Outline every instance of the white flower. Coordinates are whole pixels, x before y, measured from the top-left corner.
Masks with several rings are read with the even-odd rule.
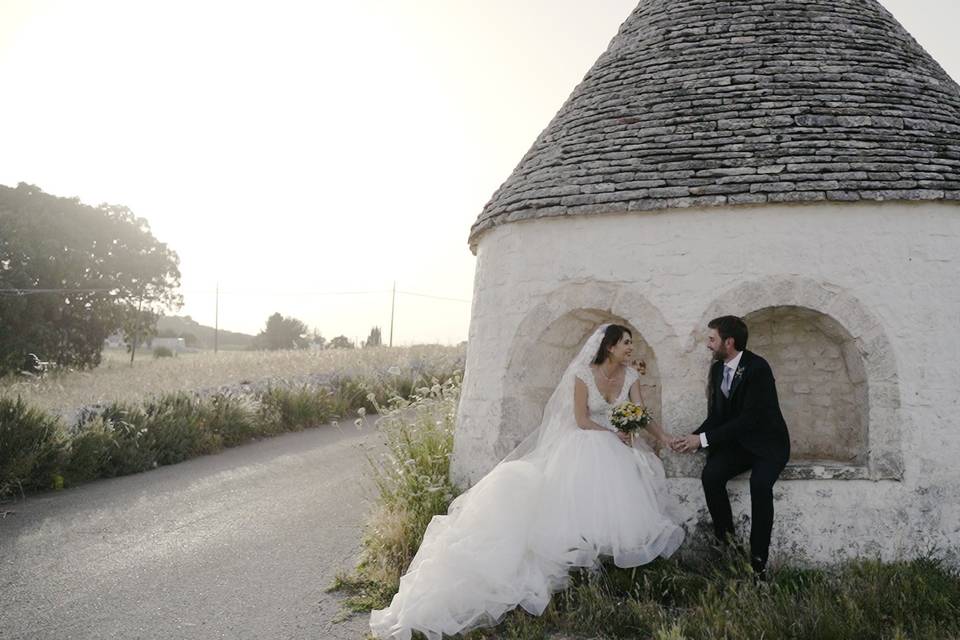
[[[362,417],[364,417],[366,415],[366,411],[365,407],[360,407],[357,411],[358,415]]]
[[[359,418],[354,421],[354,425],[359,429],[362,428],[363,424],[363,419]]]

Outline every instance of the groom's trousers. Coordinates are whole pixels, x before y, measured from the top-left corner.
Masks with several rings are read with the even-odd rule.
[[[758,457],[734,442],[709,452],[701,477],[706,500],[713,521],[716,537],[724,543],[728,536],[735,536],[733,517],[726,486],[728,480],[750,469],[751,513],[751,531],[750,538],[751,560],[754,569],[759,571],[764,569],[767,561],[774,515],[773,486],[785,466],[784,462]]]

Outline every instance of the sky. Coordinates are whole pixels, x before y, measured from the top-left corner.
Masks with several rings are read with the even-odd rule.
[[[256,334],[273,312],[296,317],[325,336],[364,339],[374,325],[389,339],[392,289],[396,285],[393,344],[432,342],[454,344],[467,338],[474,271],[466,236],[479,213],[609,42],[637,0],[483,0],[354,0],[350,2],[177,0],[154,2],[119,0],[0,0],[0,76],[6,89],[0,105],[0,184],[31,183],[52,194],[127,206],[150,223],[153,234],[179,254],[184,307],[175,313],[228,330]],[[960,79],[960,51],[955,32],[960,16],[958,0],[880,0],[954,79]]]

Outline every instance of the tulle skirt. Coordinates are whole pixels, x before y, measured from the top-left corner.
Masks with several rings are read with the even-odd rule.
[[[601,555],[611,557],[618,567],[635,567],[674,554],[685,534],[667,513],[664,472],[661,462],[643,442],[628,448],[612,432],[570,430],[545,457],[501,463],[452,504],[447,515],[432,518],[423,541],[388,609],[371,612],[370,628],[378,638],[409,639],[414,628],[432,640],[499,622],[508,611],[518,606],[537,616],[543,612],[552,594],[568,585],[570,568],[596,566]]]

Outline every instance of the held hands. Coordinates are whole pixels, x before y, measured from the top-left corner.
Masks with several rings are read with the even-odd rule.
[[[670,443],[670,447],[674,452],[683,453],[691,453],[699,449],[701,445],[700,437],[696,433],[682,437],[674,438]]]

